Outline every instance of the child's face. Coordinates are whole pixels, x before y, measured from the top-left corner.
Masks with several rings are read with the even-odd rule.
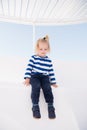
[[[40,42],[39,44],[38,51],[37,51],[39,56],[44,57],[45,57],[48,52],[49,48],[48,50],[48,46],[46,42]]]

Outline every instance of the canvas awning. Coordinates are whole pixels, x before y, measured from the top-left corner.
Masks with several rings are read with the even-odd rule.
[[[80,23],[87,22],[87,0],[0,0],[0,21],[13,22],[22,24],[39,25],[60,25],[67,24]]]

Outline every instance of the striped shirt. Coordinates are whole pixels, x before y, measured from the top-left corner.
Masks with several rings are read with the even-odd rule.
[[[52,61],[47,57],[49,56],[41,57],[37,55],[33,55],[33,57],[32,55],[27,66],[25,74],[24,79],[29,78],[32,76],[30,75],[38,74],[39,73],[44,75],[48,75],[50,80],[51,85],[52,84],[55,84],[56,82],[55,76],[53,68]]]

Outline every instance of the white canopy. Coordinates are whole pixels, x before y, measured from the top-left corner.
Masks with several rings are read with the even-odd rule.
[[[87,22],[87,0],[0,0],[0,21],[13,22],[25,24],[36,25],[58,25],[67,24],[80,23]]]

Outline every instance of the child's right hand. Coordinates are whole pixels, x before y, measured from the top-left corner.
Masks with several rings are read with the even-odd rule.
[[[30,79],[28,78],[26,78],[24,82],[25,87],[26,86],[29,86],[30,84]]]

